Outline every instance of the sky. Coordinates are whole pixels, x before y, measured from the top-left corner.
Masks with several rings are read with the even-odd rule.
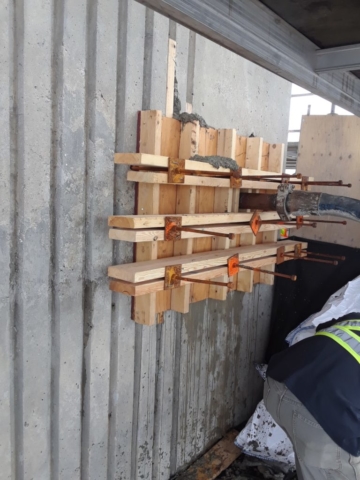
[[[327,101],[320,97],[312,94],[306,90],[294,84],[292,86],[292,95],[290,109],[289,131],[288,138],[288,142],[298,142],[300,133],[298,132],[291,132],[291,130],[300,130],[301,126],[301,119],[303,115],[307,115],[309,107],[310,105],[310,115],[326,115],[331,113],[331,102]],[[335,106],[335,113],[341,115],[353,115],[341,107]]]

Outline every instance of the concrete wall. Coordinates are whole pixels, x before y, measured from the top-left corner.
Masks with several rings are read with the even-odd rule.
[[[135,150],[137,110],[165,108],[168,31],[178,41],[177,76],[180,96],[184,109],[186,101],[194,103],[194,110],[216,127],[237,127],[240,133],[262,135],[270,142],[285,142],[291,85],[140,6],[132,0],[3,0],[0,4],[0,152],[1,170],[0,193],[0,318],[0,479],[79,479],[166,479],[197,456],[228,429],[249,417],[262,389],[251,364],[254,360],[261,361],[268,335],[272,287],[257,286],[252,296],[233,293],[227,302],[208,301],[193,305],[188,316],[167,313],[164,325],[145,329],[130,320],[130,299],[108,292],[106,271],[108,264],[132,261],[132,245],[109,242],[106,216],[115,213],[131,214],[134,208],[134,186],[124,180],[124,167],[113,168],[113,152]]]

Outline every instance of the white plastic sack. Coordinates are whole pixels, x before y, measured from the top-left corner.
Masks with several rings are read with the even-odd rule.
[[[245,427],[235,440],[235,444],[242,449],[245,454],[259,458],[268,461],[277,462],[281,464],[281,469],[285,472],[295,467],[295,459],[292,445],[288,438],[283,431],[274,421],[266,409],[263,400],[258,405],[253,415]]]
[[[234,443],[248,455],[257,457],[267,461],[271,461],[279,463],[284,472],[295,468],[295,461],[293,449],[291,442],[283,431],[273,420],[271,416],[267,411],[262,400],[258,405],[253,415],[249,420],[246,426],[240,433]],[[330,297],[320,312],[312,315],[289,334],[286,339],[290,346],[298,342],[315,334],[317,326],[330,320],[339,318],[349,313],[356,311],[360,312],[360,276],[355,279],[344,286]]]

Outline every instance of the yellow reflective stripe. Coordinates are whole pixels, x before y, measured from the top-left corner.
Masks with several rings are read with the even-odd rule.
[[[339,329],[346,332],[347,334],[353,338],[359,343],[360,343],[360,338],[359,336],[355,334],[351,331],[352,327],[346,327],[338,326],[338,330]]]
[[[317,335],[321,335],[326,336],[334,340],[335,341],[352,355],[358,362],[360,365],[360,355],[355,352],[348,344],[341,339],[335,335],[331,333],[325,332],[321,332],[321,331],[315,334]]]
[[[337,323],[339,324],[335,324],[332,326],[339,325],[340,325],[344,323],[354,322],[358,322],[359,326],[359,327],[355,327],[355,328],[359,328],[360,327],[360,320],[356,319],[352,319],[354,320],[348,320],[341,322]]]

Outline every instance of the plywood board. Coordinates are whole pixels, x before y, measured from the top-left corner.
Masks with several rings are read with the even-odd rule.
[[[302,122],[297,171],[304,174],[310,174],[318,180],[328,180],[333,181],[342,180],[346,183],[352,183],[352,189],[340,187],[312,187],[312,191],[319,191],[331,194],[351,197],[360,200],[359,168],[360,162],[360,118],[352,116],[328,115],[326,116],[304,116]],[[300,234],[306,238],[345,245],[356,248],[360,247],[360,223],[349,220],[347,226],[326,224],[318,224],[317,229],[303,227]],[[339,218],[332,217],[328,219],[339,220]]]

